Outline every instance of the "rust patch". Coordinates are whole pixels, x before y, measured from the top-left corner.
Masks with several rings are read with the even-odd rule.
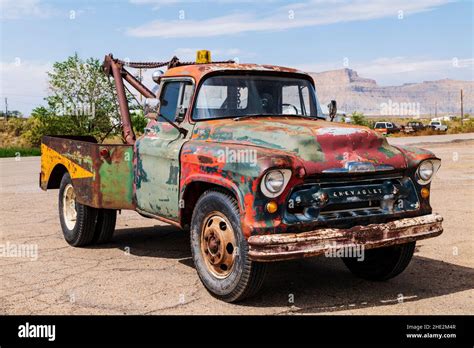
[[[405,243],[416,240],[434,237],[440,235],[443,231],[442,224],[443,218],[437,213],[413,218],[407,218],[385,223],[362,226],[357,226],[347,229],[337,229],[325,228],[313,231],[294,234],[278,234],[253,236],[248,239],[249,247],[249,256],[252,260],[261,262],[274,261],[321,255],[336,245],[336,249],[349,245],[361,245],[367,249]]]

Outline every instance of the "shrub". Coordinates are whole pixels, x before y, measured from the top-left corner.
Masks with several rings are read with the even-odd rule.
[[[35,148],[15,147],[8,147],[4,148],[0,148],[0,158],[11,157],[19,157],[24,156],[22,157],[31,156],[38,156],[42,153],[41,152],[39,148]]]
[[[353,112],[351,116],[351,123],[355,125],[359,125],[369,127],[371,127],[373,122],[369,121],[364,115],[363,113]]]

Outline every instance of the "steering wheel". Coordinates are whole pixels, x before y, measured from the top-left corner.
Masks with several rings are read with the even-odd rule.
[[[283,108],[286,107],[292,108],[296,111],[295,112],[294,114],[298,115],[299,114],[298,109],[295,105],[288,103],[283,103],[282,106],[282,110],[283,112]],[[288,113],[284,113],[282,114],[286,114]]]

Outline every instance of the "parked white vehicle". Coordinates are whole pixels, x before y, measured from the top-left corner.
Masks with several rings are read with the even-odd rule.
[[[433,130],[442,131],[446,131],[448,130],[448,126],[443,124],[439,121],[434,121],[432,120],[429,125]]]

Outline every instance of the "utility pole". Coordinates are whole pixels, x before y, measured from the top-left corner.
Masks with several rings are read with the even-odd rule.
[[[463,125],[463,120],[464,116],[463,109],[463,89],[461,89],[460,93],[461,109],[461,125]]]
[[[142,82],[142,70],[143,69],[139,68],[139,81]],[[142,96],[141,92],[139,96],[140,100],[140,104],[142,101]]]
[[[8,99],[9,98],[5,97],[5,119],[7,122],[8,118]]]

